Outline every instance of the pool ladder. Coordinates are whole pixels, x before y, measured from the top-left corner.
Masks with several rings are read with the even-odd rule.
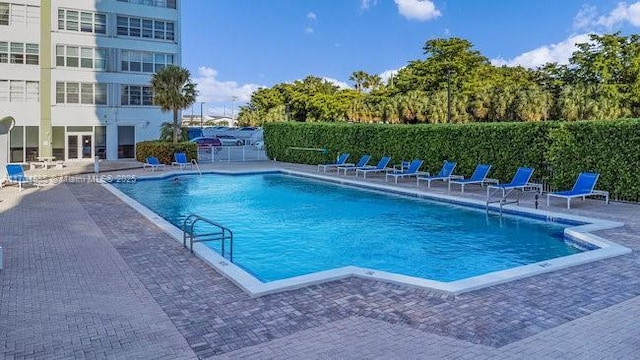
[[[195,166],[200,176],[202,177],[203,175],[198,163],[196,160],[197,159],[191,159],[192,168],[195,164]]]
[[[503,206],[509,204],[514,204],[519,205],[521,196],[530,193],[534,193],[537,195],[542,195],[542,186],[539,184],[530,183],[522,188],[516,189],[511,189],[507,191],[503,191],[503,193],[499,200],[491,200],[491,197],[501,191],[501,189],[497,189],[491,193],[489,188],[487,188],[486,211],[488,215],[491,209],[490,204],[499,203],[499,216],[502,217],[503,213]],[[511,193],[516,193],[516,198],[512,200],[507,199]],[[536,198],[536,209],[537,207],[537,196]]]
[[[217,223],[196,214],[191,214],[187,216],[183,222],[183,245],[186,249],[188,242],[190,250],[193,254],[193,244],[198,242],[219,241],[221,242],[221,255],[225,258],[225,245],[228,240],[229,246],[228,258],[230,262],[233,262],[233,232],[229,229]],[[200,226],[201,232],[197,231],[198,227],[195,226],[199,223],[203,223],[204,225]]]

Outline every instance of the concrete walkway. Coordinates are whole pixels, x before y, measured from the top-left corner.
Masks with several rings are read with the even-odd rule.
[[[625,222],[624,228],[603,231],[598,234],[635,250],[631,254],[516,281],[453,297],[435,296],[427,292],[391,284],[352,278],[253,299],[181,247],[177,242],[95,183],[63,183],[19,193],[14,186],[0,189],[0,245],[4,250],[4,270],[0,270],[0,344],[3,358],[191,358],[322,359],[523,358],[634,359],[640,357],[640,259],[640,206],[629,204],[604,205],[601,201],[586,201],[571,212]],[[212,165],[217,169],[289,167],[312,172],[315,168],[265,162],[259,163]],[[482,198],[482,191],[470,192],[464,196]],[[131,170],[128,174],[142,176],[141,170]],[[416,187],[414,182],[399,185]]]

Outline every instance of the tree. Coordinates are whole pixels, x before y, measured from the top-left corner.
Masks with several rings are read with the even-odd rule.
[[[355,88],[358,92],[362,92],[367,82],[367,80],[370,76],[370,75],[363,71],[359,70],[359,71],[352,72],[354,73],[350,76],[349,80],[353,81],[355,84]]]
[[[177,143],[179,138],[180,130],[180,125],[178,116],[178,112],[189,107],[195,103],[197,94],[196,85],[190,78],[190,72],[186,69],[173,65],[169,65],[153,75],[151,82],[154,94],[153,100],[154,104],[159,106],[163,112],[173,111],[173,142]]]
[[[174,130],[173,123],[169,122],[162,122],[160,129],[160,140],[167,141],[172,141],[174,136]],[[179,135],[179,141],[188,141],[188,128],[181,128]],[[211,124],[205,124],[209,126]]]

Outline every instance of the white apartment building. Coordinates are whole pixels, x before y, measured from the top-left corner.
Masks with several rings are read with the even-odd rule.
[[[180,26],[180,0],[0,0],[0,119],[11,115],[15,120],[15,125],[10,134],[6,146],[0,149],[0,162],[29,162],[41,157],[54,156],[56,160],[72,161],[93,160],[94,156],[109,160],[135,157],[135,142],[158,138],[161,123],[172,119],[172,113],[163,113],[153,104],[150,82],[153,73],[170,64],[181,65]]]

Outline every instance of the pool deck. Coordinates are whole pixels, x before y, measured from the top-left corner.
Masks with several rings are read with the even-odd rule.
[[[32,358],[125,358],[180,359],[203,358],[239,359],[430,359],[523,359],[640,359],[640,205],[616,203],[606,205],[601,200],[574,201],[574,208],[567,213],[625,223],[623,227],[597,231],[598,235],[634,250],[629,254],[509,282],[454,296],[437,294],[424,290],[360,278],[349,278],[290,291],[253,298],[183,248],[172,238],[97,183],[66,180],[21,192],[14,186],[0,188],[0,244],[4,253],[4,269],[0,271],[0,358],[15,359]],[[282,168],[316,174],[316,167],[268,162],[206,164],[203,169],[227,171],[273,169]],[[463,198],[481,200],[486,196],[485,190],[470,185]],[[159,174],[134,168],[101,175],[126,174],[140,176]],[[436,182],[427,193],[446,194],[446,187]],[[565,203],[558,198],[549,209],[566,213]],[[397,186],[415,189],[415,180],[406,180]],[[520,207],[533,208],[533,201],[527,197]],[[384,183],[379,176],[366,180],[372,183]]]

